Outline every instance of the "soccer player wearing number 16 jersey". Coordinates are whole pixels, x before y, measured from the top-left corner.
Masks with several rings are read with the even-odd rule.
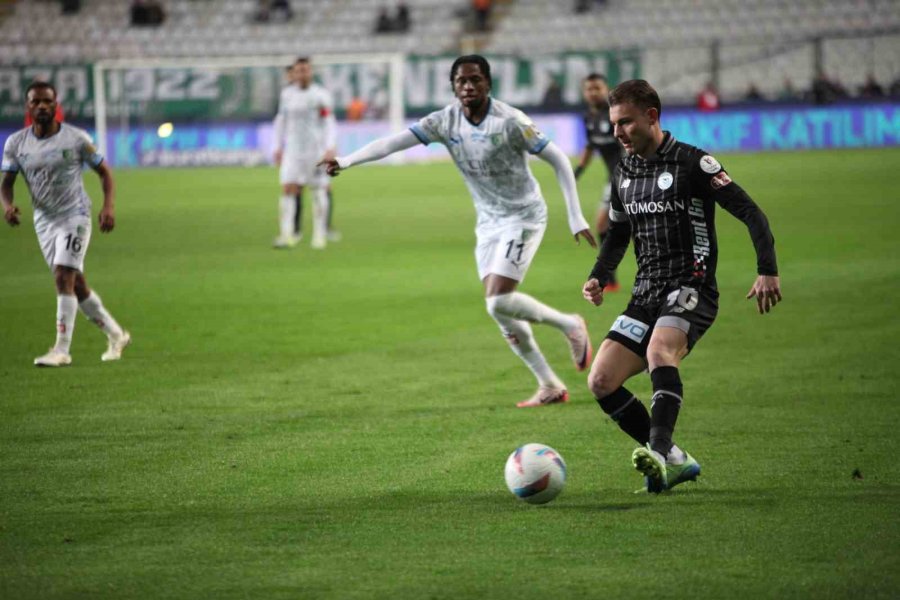
[[[527,166],[527,154],[535,155],[553,165],[567,205],[569,230],[576,238],[584,237],[592,246],[596,244],[580,208],[573,171],[566,155],[544,136],[521,111],[490,97],[491,79],[489,63],[479,55],[459,57],[451,67],[450,80],[457,98],[456,102],[423,118],[409,130],[374,142],[347,156],[323,162],[331,175],[355,165],[375,160],[419,144],[440,143],[445,145],[465,180],[475,204],[477,216],[475,253],[479,277],[483,282],[488,312],[498,324],[514,353],[523,360],[538,380],[538,391],[530,398],[517,404],[521,407],[539,406],[567,401],[568,393],[565,386],[549,366],[532,335],[530,323],[546,323],[566,335],[577,369],[584,370],[590,362],[591,347],[584,321],[579,315],[562,313],[517,290],[537,251],[546,227],[547,209],[538,184]]]
[[[32,197],[35,229],[44,258],[54,274],[57,288],[57,335],[55,344],[48,353],[35,359],[34,365],[48,367],[66,366],[71,363],[70,349],[76,313],[78,308],[108,336],[108,349],[101,357],[102,361],[118,360],[131,339],[105,308],[98,294],[89,288],[83,274],[84,261],[91,235],[91,202],[84,189],[82,177],[82,166],[86,164],[93,168],[101,178],[105,201],[99,215],[100,230],[104,232],[112,231],[115,223],[113,202],[114,186],[111,173],[86,132],[55,120],[56,91],[48,82],[34,82],[26,90],[27,108],[35,124],[11,135],[4,145],[2,161],[3,178],[0,191],[5,220],[12,226],[19,225],[19,209],[14,203],[13,186],[19,172],[25,179]]]
[[[681,361],[712,324],[718,311],[716,276],[717,246],[714,223],[716,203],[743,222],[748,228],[757,256],[757,277],[746,298],[756,297],[760,314],[767,313],[781,298],[773,237],[765,215],[713,156],[695,147],[679,142],[660,128],[661,104],[657,92],[644,80],[631,80],[618,85],[609,95],[610,117],[616,137],[628,153],[617,165],[612,181],[609,230],[597,261],[583,289],[584,297],[595,305],[603,303],[603,289],[633,238],[638,266],[631,302],[614,323],[598,352],[589,377],[589,385],[602,409],[641,446],[633,452],[632,463],[645,477],[646,490],[655,494],[699,475],[700,464],[671,441],[684,395],[678,368]],[[648,368],[653,386],[651,413],[623,385],[626,380]]]

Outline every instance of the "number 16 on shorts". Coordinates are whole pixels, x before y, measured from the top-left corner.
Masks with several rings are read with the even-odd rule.
[[[38,232],[38,237],[46,262],[51,269],[57,265],[70,267],[83,272],[84,258],[90,241],[91,233],[91,226],[90,219],[85,217],[76,217],[45,227],[41,227]]]

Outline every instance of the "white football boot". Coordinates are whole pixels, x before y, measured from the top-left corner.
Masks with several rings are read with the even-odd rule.
[[[47,354],[34,359],[34,365],[40,367],[59,367],[71,365],[72,362],[71,355],[57,350],[56,348],[51,348]]]
[[[123,331],[122,335],[117,338],[110,338],[108,342],[108,349],[102,354],[101,359],[104,362],[119,360],[121,358],[123,350],[131,343],[131,337],[129,332]]]

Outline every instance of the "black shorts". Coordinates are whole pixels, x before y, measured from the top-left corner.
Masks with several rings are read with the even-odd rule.
[[[615,321],[606,337],[622,344],[642,358],[646,358],[647,350],[654,326],[665,326],[679,328],[687,334],[689,351],[709,328],[715,319],[718,309],[718,293],[708,288],[677,287],[668,293],[665,300],[657,304],[635,304],[633,299],[622,314]]]

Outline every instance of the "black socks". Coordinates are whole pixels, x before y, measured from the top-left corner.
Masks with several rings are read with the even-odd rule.
[[[652,450],[666,457],[673,446],[672,437],[683,396],[683,388],[677,367],[663,366],[655,369],[650,373],[654,392],[651,407],[651,422],[649,439]]]
[[[596,400],[603,411],[626,433],[641,445],[646,445],[650,439],[651,419],[645,407],[633,394],[622,386],[609,395]]]

